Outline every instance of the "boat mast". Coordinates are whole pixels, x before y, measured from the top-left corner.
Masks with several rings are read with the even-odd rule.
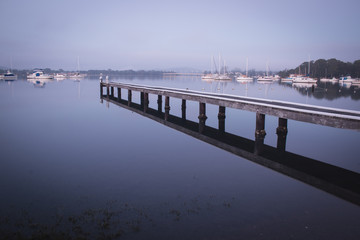
[[[220,52],[219,55],[219,75],[221,74],[220,70],[221,72],[221,63]]]
[[[268,62],[267,60],[266,65],[266,76],[268,76],[269,69]]]
[[[309,56],[308,69],[308,76],[310,76],[310,54]]]
[[[246,59],[246,78],[248,75],[248,56]]]

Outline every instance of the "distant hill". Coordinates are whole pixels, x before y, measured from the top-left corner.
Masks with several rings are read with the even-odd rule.
[[[198,69],[187,67],[176,67],[172,68],[168,68],[162,71],[170,72],[185,73],[202,73],[203,71]]]
[[[323,59],[319,59],[315,61],[310,61],[310,77],[317,78],[330,77],[334,77],[338,78],[342,76],[346,76],[349,75],[355,78],[360,78],[360,60],[357,60],[352,63],[348,62],[343,62],[334,58],[327,60]],[[280,71],[278,74],[282,77],[285,77],[291,74],[308,74],[309,66],[309,62],[304,62],[293,69]]]

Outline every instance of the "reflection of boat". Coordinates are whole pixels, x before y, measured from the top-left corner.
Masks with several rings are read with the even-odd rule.
[[[350,77],[352,76],[344,76],[346,77],[341,77],[339,80],[339,82],[346,83],[351,83],[356,80]]]
[[[352,84],[351,82],[339,82],[339,86],[347,88],[350,88]]]
[[[318,84],[310,83],[293,83],[292,86],[298,88],[310,88],[318,86],[316,85]]]
[[[44,72],[40,69],[34,69],[33,73],[27,75],[27,79],[53,79],[53,76],[52,76],[48,74],[42,73]]]
[[[8,70],[7,73],[4,74],[3,79],[7,81],[12,81],[17,79],[17,76],[15,74]]]
[[[352,81],[352,85],[356,86],[354,85],[359,86],[360,86],[360,79],[356,79]]]
[[[235,79],[239,82],[252,82],[253,80],[253,78],[249,77],[245,76],[247,75],[243,75],[238,77]]]
[[[340,80],[334,77],[333,78],[329,79],[331,78],[321,78],[320,81],[323,82],[337,82]]]
[[[317,80],[309,77],[296,77],[295,79],[294,77],[293,83],[309,83],[316,84],[317,82]]]
[[[65,74],[58,73],[54,75],[54,79],[61,80],[68,78],[67,77],[67,75]]]
[[[39,79],[31,78],[33,79],[29,79],[26,81],[33,83],[34,86],[37,87],[44,87],[46,83],[51,82],[53,82],[53,79],[45,78]]]
[[[260,84],[269,85],[273,84],[273,81],[259,81],[256,83]]]

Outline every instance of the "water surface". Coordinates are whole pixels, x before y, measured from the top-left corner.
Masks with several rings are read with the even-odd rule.
[[[100,101],[98,79],[86,79],[75,81],[66,79],[62,81],[51,81],[40,87],[26,81],[0,82],[0,142],[1,146],[0,177],[0,227],[2,235],[16,233],[26,236],[45,233],[60,234],[69,237],[137,239],[327,239],[356,239],[360,237],[359,206],[218,148],[113,104]],[[277,83],[267,84],[228,82],[203,82],[199,77],[177,77],[173,78],[121,78],[109,80],[156,86],[161,86],[280,100],[356,110],[360,111],[359,90],[353,87],[345,88],[338,85],[320,84],[315,88],[295,88],[290,85]],[[338,129],[289,120],[286,150],[295,153],[359,173],[358,146],[360,135],[358,131]],[[226,109],[226,130],[254,141],[255,114],[250,112]],[[266,133],[265,144],[276,147],[276,137],[277,118],[266,115]],[[207,125],[217,127],[217,106],[207,105]],[[198,121],[198,103],[187,102],[187,115],[190,120]],[[170,99],[171,113],[181,117],[181,99]],[[156,96],[150,95],[150,107],[156,108]],[[140,103],[140,95],[134,92],[133,100]]]

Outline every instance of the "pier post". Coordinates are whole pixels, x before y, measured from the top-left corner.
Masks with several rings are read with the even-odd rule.
[[[276,130],[276,134],[278,135],[277,142],[277,148],[280,150],[285,151],[286,145],[286,139],[288,131],[287,126],[287,119],[281,118],[279,118],[278,122],[278,126]]]
[[[114,97],[114,88],[115,87],[111,86],[111,97]]]
[[[158,95],[158,101],[157,99],[158,107],[158,112],[162,112],[162,95]]]
[[[118,99],[119,103],[121,100],[121,88],[117,88]]]
[[[128,90],[128,106],[131,106],[132,96],[132,92],[129,88]]]
[[[198,115],[199,123],[199,132],[202,133],[205,129],[205,123],[207,118],[206,113],[206,107],[205,103],[199,102],[199,117]]]
[[[185,120],[186,120],[186,100],[184,99],[182,99],[182,103],[181,107],[182,113],[182,119]]]
[[[264,143],[264,139],[266,134],[265,129],[265,115],[258,112],[256,112],[256,122],[255,139],[254,154],[259,154],[262,152]]]
[[[218,121],[218,127],[220,133],[221,131],[221,133],[225,132],[225,107],[223,106],[219,106]]]
[[[255,137],[265,137],[266,134],[265,129],[265,115],[258,112],[256,112],[256,126]]]
[[[145,92],[144,93],[144,112],[147,112],[149,103],[149,94]]]
[[[100,97],[104,96],[103,95],[103,86],[101,82],[100,83]]]
[[[109,97],[110,93],[109,85],[106,86],[107,92],[107,97]]]
[[[143,109],[144,106],[144,92],[140,92],[140,104]]]
[[[165,96],[165,120],[168,120],[170,108],[170,104],[169,106],[170,103],[169,96]]]

